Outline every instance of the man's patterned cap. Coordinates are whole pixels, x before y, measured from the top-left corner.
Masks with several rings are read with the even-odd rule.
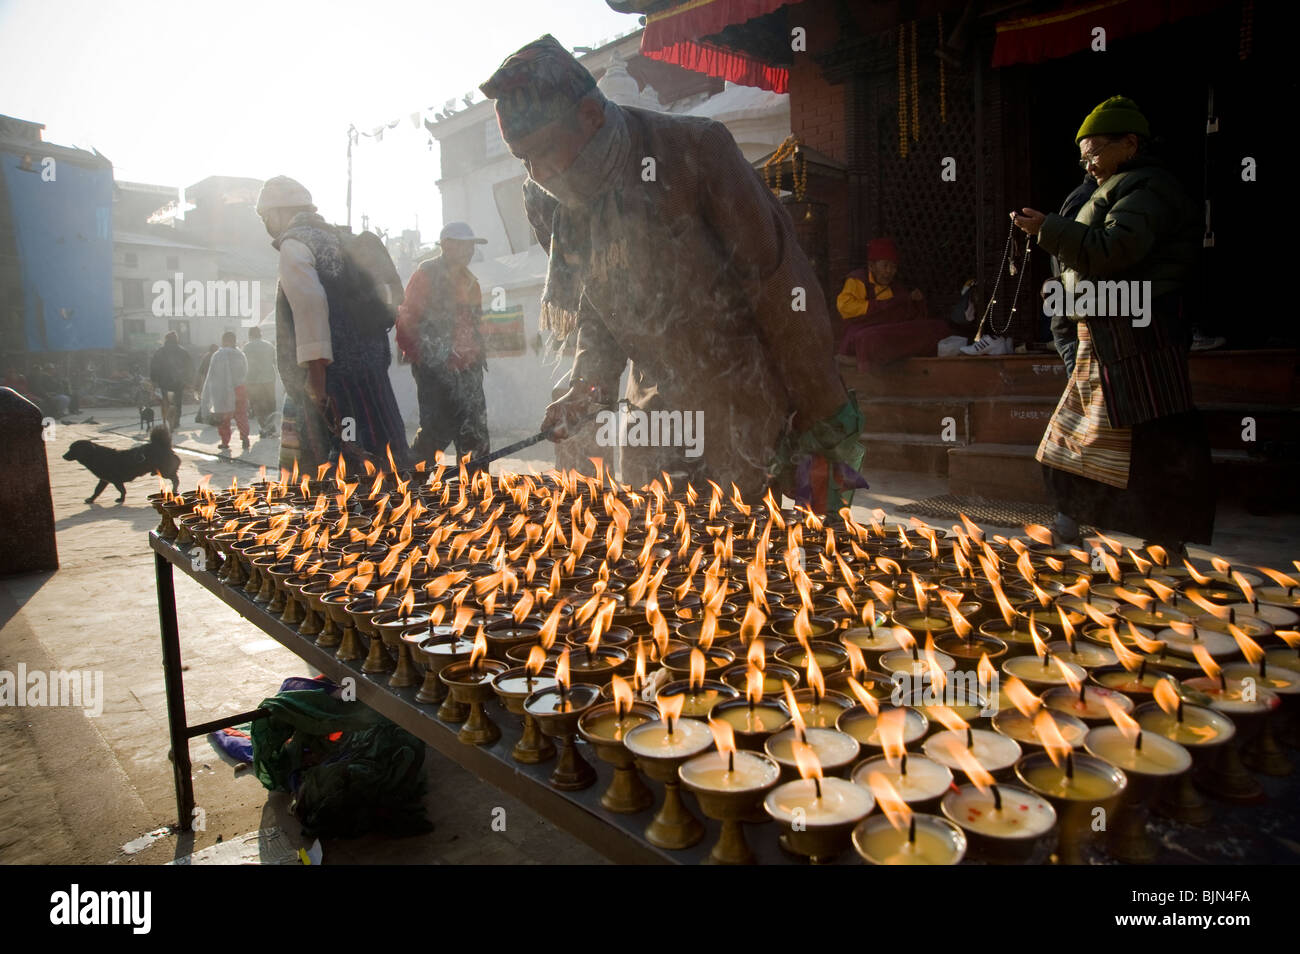
[[[552,35],[548,34],[512,53],[480,88],[487,98],[494,100],[502,136],[507,141],[516,140],[551,122],[569,116],[579,100],[596,89],[596,79]]]

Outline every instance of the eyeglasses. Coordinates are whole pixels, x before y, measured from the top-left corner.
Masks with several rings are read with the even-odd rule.
[[[1092,155],[1080,158],[1078,162],[1079,167],[1086,172],[1091,166],[1097,162],[1103,150],[1115,144],[1114,142],[1107,142],[1101,146]]]

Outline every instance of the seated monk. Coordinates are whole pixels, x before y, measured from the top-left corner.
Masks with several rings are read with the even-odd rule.
[[[846,324],[839,350],[841,354],[856,355],[859,369],[864,371],[876,368],[906,357],[935,355],[939,341],[950,332],[946,323],[928,318],[923,295],[919,289],[908,289],[896,280],[899,256],[893,240],[887,237],[870,240],[867,251],[868,267],[850,272],[837,299],[837,307]]]

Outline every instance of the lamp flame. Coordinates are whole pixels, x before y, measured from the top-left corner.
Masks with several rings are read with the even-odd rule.
[[[1036,736],[1042,742],[1043,746],[1049,757],[1056,766],[1062,767],[1073,748],[1063,735],[1055,720],[1046,708],[1038,711],[1033,720],[1033,725]]]

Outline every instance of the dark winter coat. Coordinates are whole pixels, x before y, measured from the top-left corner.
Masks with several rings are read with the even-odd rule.
[[[1078,278],[1096,281],[1150,281],[1154,312],[1148,327],[1134,327],[1130,318],[1094,317],[1085,318],[1102,371],[1103,391],[1111,427],[1123,427],[1193,409],[1187,361],[1191,332],[1183,317],[1183,293],[1192,275],[1200,243],[1201,226],[1196,210],[1175,176],[1158,160],[1138,156],[1097,187],[1072,221],[1059,215],[1047,215],[1038,236],[1039,244]]]

